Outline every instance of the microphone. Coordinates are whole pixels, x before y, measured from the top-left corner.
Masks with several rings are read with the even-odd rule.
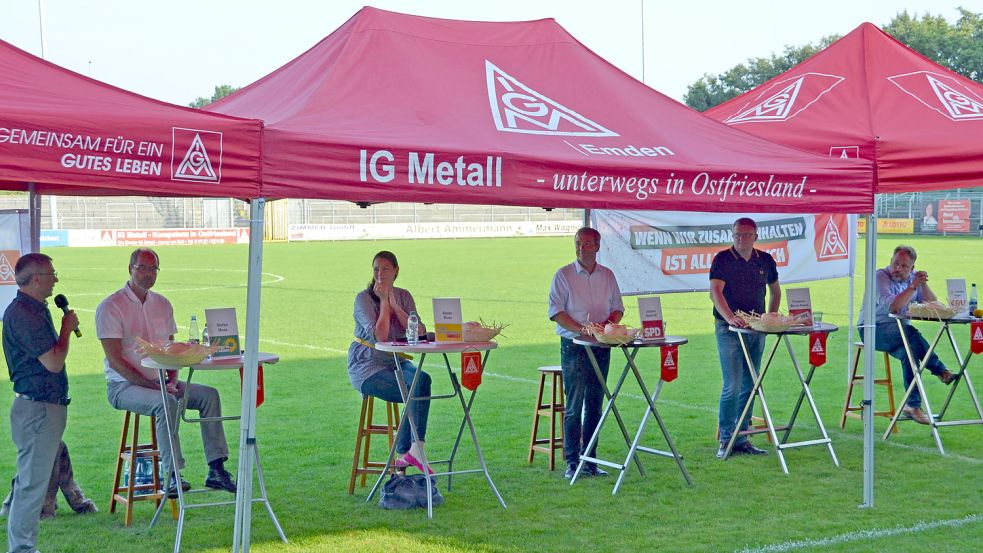
[[[67,314],[69,310],[69,303],[66,297],[62,294],[57,294],[54,299],[54,302],[57,307],[63,310],[64,313]],[[74,331],[76,337],[80,337],[83,335],[77,325]]]

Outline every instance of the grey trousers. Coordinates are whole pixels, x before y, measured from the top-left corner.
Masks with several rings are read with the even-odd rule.
[[[35,553],[42,505],[48,486],[55,459],[67,421],[67,406],[32,401],[18,398],[13,401],[10,412],[11,437],[17,449],[17,475],[14,481],[12,498],[7,526],[9,553]]]
[[[164,404],[159,390],[144,387],[127,382],[112,382],[108,382],[107,395],[110,404],[116,409],[126,410],[148,416],[155,416],[158,441],[165,472],[162,479],[175,465],[178,471],[184,468],[185,462],[181,449],[179,435],[176,431],[178,419],[178,400],[184,393],[188,394],[187,408],[198,411],[201,417],[221,417],[221,400],[217,390],[209,386],[180,382],[177,396],[168,393],[168,410],[171,415],[171,429],[167,427],[164,414]],[[207,462],[228,458],[229,452],[223,426],[221,421],[212,421],[199,424]],[[167,437],[169,432],[173,435],[176,451],[172,453]]]

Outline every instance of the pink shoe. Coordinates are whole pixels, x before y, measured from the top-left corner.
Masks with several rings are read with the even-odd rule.
[[[411,464],[404,458],[396,458],[394,462],[394,467],[397,469],[405,469]]]
[[[428,465],[425,470],[423,464],[410,453],[407,453],[404,457],[405,462],[407,462],[422,472],[426,472],[428,474],[433,474],[432,470]]]

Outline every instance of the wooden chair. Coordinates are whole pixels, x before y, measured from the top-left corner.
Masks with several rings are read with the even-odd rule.
[[[388,439],[387,456],[393,445],[400,416],[398,403],[386,402],[386,424],[374,424],[374,397],[369,395],[362,395],[361,412],[357,430],[352,468],[348,489],[348,494],[353,496],[357,477],[361,476],[360,487],[366,487],[367,475],[372,474],[380,474],[386,465],[385,461],[374,461],[369,459],[372,435],[386,435]],[[391,472],[396,473],[395,467],[390,467]]]
[[[563,415],[565,410],[562,371],[560,366],[539,366],[540,378],[538,396],[533,419],[530,445],[527,462],[532,463],[535,452],[539,452],[547,454],[549,458],[549,471],[555,470],[556,449],[563,450]],[[547,437],[538,438],[539,424],[542,417],[549,420],[549,433]],[[548,402],[544,402],[544,394],[547,377],[551,378],[551,394]],[[557,431],[557,423],[559,419],[559,431]]]
[[[857,373],[864,346],[864,342],[858,341],[854,345],[855,351],[843,409],[840,424],[841,429],[845,428],[845,422],[848,416],[857,418],[861,418],[862,405],[855,405],[851,404],[852,393],[857,382],[863,382],[864,376]],[[890,358],[888,352],[882,352],[885,366],[885,378],[875,378],[874,384],[886,387],[888,402],[888,409],[874,412],[874,416],[893,418],[896,412],[896,407],[894,397]],[[894,425],[892,432],[898,432],[898,426]]]
[[[139,501],[153,501],[158,507],[166,495],[162,488],[162,482],[158,464],[160,457],[155,425],[155,417],[149,417],[151,438],[149,443],[140,443],[139,435],[141,414],[125,411],[121,433],[109,512],[115,512],[117,504],[125,505],[124,526],[129,527],[132,522],[133,503]],[[150,459],[152,466],[152,482],[136,484],[136,469],[140,459]],[[125,484],[121,485],[125,463],[129,465],[129,477]],[[177,519],[177,501],[171,500],[172,518]],[[131,432],[130,425],[131,417],[133,422]]]

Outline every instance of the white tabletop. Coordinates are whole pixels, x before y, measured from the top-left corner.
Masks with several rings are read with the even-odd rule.
[[[941,319],[937,317],[918,317],[907,314],[900,315],[892,313],[888,315],[892,318],[913,321],[923,321],[940,322],[954,324],[967,324],[983,320],[983,318],[979,318],[973,317],[964,313],[959,314],[947,319]]]
[[[826,333],[830,333],[838,331],[839,327],[831,323],[821,322],[818,328],[812,325],[798,325],[792,326],[783,331],[763,331],[754,329],[750,327],[741,327],[729,326],[729,330],[733,332],[749,334],[805,335],[817,332]]]
[[[658,339],[637,339],[631,342],[624,344],[625,346],[642,348],[647,347],[657,347],[677,345],[682,345],[688,343],[688,339],[684,337],[668,335]],[[592,336],[582,335],[573,339],[574,344],[596,347],[606,347],[611,348],[622,347],[622,344],[610,344],[601,342]]]
[[[495,341],[485,341],[483,342],[422,342],[415,344],[408,344],[404,342],[397,343],[389,342],[380,342],[376,343],[375,348],[380,351],[398,353],[415,353],[419,354],[436,353],[455,353],[469,351],[484,351],[496,349],[498,345]]]
[[[239,356],[214,357],[190,367],[196,370],[220,370],[237,369],[242,367],[245,355]],[[158,363],[149,357],[145,357],[140,363],[147,368],[157,369],[174,370],[182,368],[181,366],[175,366],[165,365]],[[279,356],[275,354],[264,352],[258,352],[258,363],[274,364],[279,361]]]

